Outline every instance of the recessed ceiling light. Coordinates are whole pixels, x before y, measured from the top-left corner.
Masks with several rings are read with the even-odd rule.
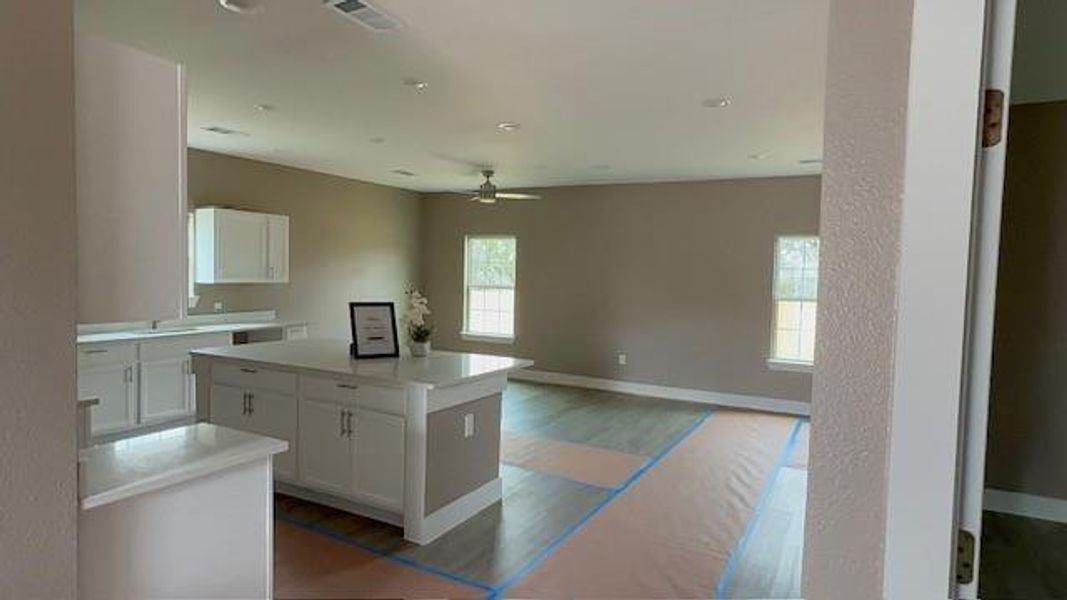
[[[726,97],[716,97],[712,98],[708,98],[702,102],[702,106],[709,108],[724,108],[731,105],[732,102],[730,98]]]
[[[522,127],[519,123],[511,122],[501,122],[497,124],[497,128],[503,131],[508,132],[512,132],[516,131]]]
[[[415,177],[416,175],[415,173],[405,169],[392,169],[392,173],[408,177]]]
[[[219,0],[220,6],[224,9],[235,14],[248,15],[258,14],[263,11],[263,7],[259,0]]]
[[[273,104],[265,103],[258,103],[253,105],[254,109],[260,112],[268,112],[273,111],[277,108]]]
[[[386,141],[385,138],[381,137],[373,137],[368,140],[369,143],[374,144],[382,144]]]
[[[429,84],[425,81],[413,78],[406,78],[402,81],[404,85],[415,89],[418,91],[422,91],[428,88]]]
[[[763,152],[759,152],[751,153],[747,156],[751,160],[763,160],[769,157],[772,153],[765,151]]]

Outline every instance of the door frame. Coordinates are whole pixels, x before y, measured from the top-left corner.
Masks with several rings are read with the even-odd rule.
[[[1011,93],[1011,77],[1017,0],[989,0],[984,55],[983,89],[1003,91],[1003,110],[1000,141],[989,147],[977,149],[978,171],[976,179],[974,221],[972,240],[964,390],[961,424],[961,451],[957,492],[957,530],[969,533],[974,538],[973,579],[966,583],[955,583],[955,598],[977,599],[980,567],[985,468],[997,283],[999,259],[1002,208]]]

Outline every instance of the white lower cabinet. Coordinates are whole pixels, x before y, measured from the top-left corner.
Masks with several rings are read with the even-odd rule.
[[[274,476],[291,481],[297,480],[296,442],[297,432],[297,400],[295,396],[257,389],[252,389],[214,383],[211,388],[210,421],[216,424],[288,441],[290,449],[273,457]]]
[[[302,377],[299,423],[300,482],[305,486],[384,509],[399,512],[403,510],[404,480],[405,418],[361,407],[363,397],[376,397],[373,386],[362,386],[347,382]]]
[[[191,398],[194,387],[190,387],[190,359],[181,357],[140,362],[140,382],[141,386],[140,403],[140,420],[144,425],[192,414]]]
[[[93,435],[113,433],[131,428],[137,424],[137,385],[135,381],[135,368],[133,362],[121,362],[114,364],[107,364],[80,368],[78,375],[78,398],[99,398],[99,403],[91,409],[90,426]]]
[[[354,438],[354,480],[353,491],[365,501],[383,508],[403,510],[404,482],[405,418],[358,408],[355,411]]]
[[[348,495],[352,490],[353,474],[351,439],[348,435],[348,412],[352,407],[332,401],[305,397],[300,400],[299,417],[300,481],[306,485],[333,494]]]

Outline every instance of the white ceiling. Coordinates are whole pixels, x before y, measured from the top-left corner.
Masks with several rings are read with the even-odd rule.
[[[797,161],[821,157],[827,0],[372,0],[373,4],[400,19],[405,27],[393,33],[374,32],[348,20],[316,0],[264,0],[262,13],[243,17],[222,10],[216,0],[76,0],[78,28],[181,61],[188,66],[190,146],[423,191],[474,188],[481,166],[495,166],[502,187],[526,187],[622,181],[657,181],[818,173],[820,166]],[[210,125],[248,132],[249,136],[225,136],[201,130]],[[733,100],[727,108],[704,108],[705,99],[724,96]],[[506,134],[495,127],[501,121],[520,122],[521,130]],[[405,78],[425,80],[430,87],[420,92],[402,83]],[[276,106],[272,112],[255,111],[257,102]],[[394,168],[415,172],[415,177],[393,174]]]

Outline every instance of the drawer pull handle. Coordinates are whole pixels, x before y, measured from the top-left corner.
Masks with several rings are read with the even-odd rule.
[[[240,371],[244,373],[254,374],[258,373],[258,370],[254,368],[240,368]]]
[[[346,422],[345,418],[347,411],[343,410],[340,413],[340,437],[345,437],[347,433],[345,428]]]
[[[84,351],[84,354],[103,354],[108,352],[108,350],[106,349],[89,349]]]
[[[336,387],[346,389],[356,390],[358,389],[358,385],[352,384],[338,383]]]
[[[347,437],[351,438],[354,432],[352,421],[353,414],[352,411],[347,411]]]

